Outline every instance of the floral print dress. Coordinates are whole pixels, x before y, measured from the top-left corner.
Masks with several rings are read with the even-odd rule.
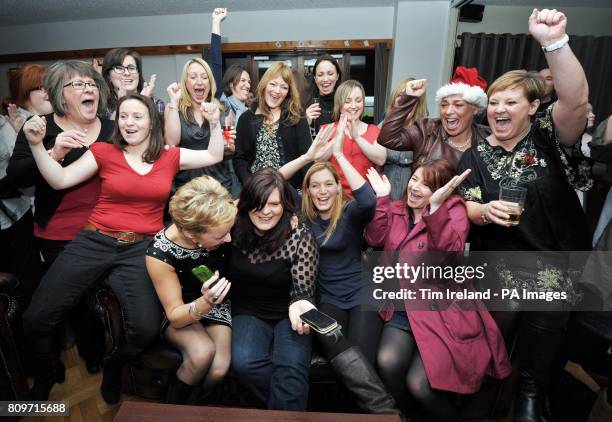
[[[469,168],[473,170],[459,188],[459,192],[466,201],[485,203],[499,199],[500,185],[515,185],[527,188],[527,196],[519,225],[512,227],[504,227],[493,224],[473,227],[470,237],[471,249],[481,251],[588,251],[590,246],[585,216],[574,189],[585,191],[591,188],[593,182],[590,171],[590,160],[582,154],[579,141],[571,148],[563,146],[557,137],[552,117],[552,105],[535,119],[529,134],[510,151],[498,146],[491,146],[485,139],[481,139],[476,147],[465,152],[458,165],[457,175]],[[531,254],[532,263],[522,262],[520,266],[531,267],[531,279],[508,276],[503,284],[544,290],[560,290],[571,287],[565,265],[547,264],[546,254]],[[527,254],[516,254],[523,261]],[[502,267],[497,273],[508,275]],[[508,254],[503,254],[506,260],[513,258]],[[551,261],[560,259],[558,253]]]

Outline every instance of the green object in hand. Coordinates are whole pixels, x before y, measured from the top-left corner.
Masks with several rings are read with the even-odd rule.
[[[200,265],[192,269],[192,272],[194,276],[200,280],[203,284],[211,278],[214,274],[206,265]]]

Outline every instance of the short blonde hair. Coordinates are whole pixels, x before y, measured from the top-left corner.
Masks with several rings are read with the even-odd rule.
[[[529,72],[525,70],[513,70],[503,74],[494,81],[490,86],[487,91],[489,98],[498,91],[502,91],[512,87],[517,86],[522,88],[525,96],[529,102],[532,102],[543,97],[545,90],[545,83],[543,78],[536,72]]]
[[[428,116],[427,99],[425,93],[419,97],[416,105],[411,113],[409,113],[406,120],[410,120],[412,122],[422,119]],[[387,111],[387,115],[391,113],[397,99],[403,91],[405,93],[405,89],[408,82],[415,80],[416,78],[408,77],[400,81],[396,86],[392,92],[390,100],[388,104]]]
[[[193,179],[181,187],[170,200],[169,211],[173,222],[179,229],[197,234],[206,232],[211,228],[234,222],[238,210],[229,192],[216,180],[209,176],[202,176]]]
[[[271,118],[271,111],[265,100],[265,90],[269,82],[279,77],[289,86],[289,90],[281,106],[282,111],[286,111],[289,115],[289,119],[292,125],[297,124],[301,117],[302,109],[299,90],[291,69],[288,65],[282,62],[277,62],[270,66],[266,71],[259,82],[256,90],[256,94],[258,103],[258,109],[262,111],[265,116]]]
[[[212,102],[220,106],[220,104],[216,98],[216,83],[210,66],[202,58],[195,58],[187,61],[184,66],[181,75],[180,83],[181,93],[181,97],[179,103],[179,109],[185,121],[195,124],[197,123],[189,117],[188,110],[195,104],[189,94],[187,89],[188,69],[191,64],[196,63],[203,67],[207,75],[210,88],[208,95],[205,99],[206,102]]]
[[[339,120],[342,106],[351,93],[354,88],[359,88],[362,94],[364,106],[361,114],[358,119],[361,119],[365,111],[365,91],[362,84],[359,81],[350,79],[344,82],[339,85],[335,93],[334,97],[334,101],[333,120]]]

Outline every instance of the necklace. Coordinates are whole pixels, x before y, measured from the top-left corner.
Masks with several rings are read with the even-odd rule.
[[[471,134],[464,143],[460,144],[455,144],[452,140],[451,138],[447,138],[447,143],[456,149],[462,150],[466,147],[471,143]]]

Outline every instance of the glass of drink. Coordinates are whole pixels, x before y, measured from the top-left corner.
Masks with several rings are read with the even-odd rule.
[[[527,189],[524,187],[513,185],[500,185],[499,200],[507,203],[509,218],[508,223],[512,225],[519,225],[520,217],[524,207]]]
[[[223,135],[226,146],[227,145],[230,139],[230,132],[233,126],[233,114],[230,110],[224,114],[222,121]]]

